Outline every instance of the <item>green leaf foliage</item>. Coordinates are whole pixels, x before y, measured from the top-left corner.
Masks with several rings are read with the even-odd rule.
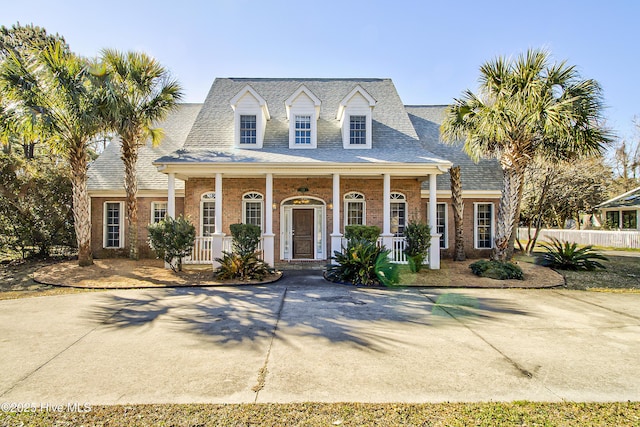
[[[267,264],[259,258],[256,252],[248,252],[243,254],[225,251],[222,258],[214,259],[220,264],[214,273],[214,277],[223,280],[237,279],[242,280],[261,280],[268,275],[273,273],[274,270]]]
[[[513,279],[522,280],[524,279],[524,275],[520,267],[510,262],[505,262],[494,260],[479,260],[479,261],[472,263],[469,267],[475,275],[482,277],[486,277],[499,280],[506,280]]]
[[[333,281],[351,283],[355,285],[372,286],[383,284],[388,286],[399,282],[398,276],[397,266],[388,262],[388,256],[390,252],[383,247],[379,247],[374,243],[365,239],[353,239],[348,241],[347,247],[341,252],[335,250],[333,259],[337,263],[328,265],[326,275],[328,279]]]
[[[551,238],[551,243],[541,245],[546,251],[540,262],[543,265],[553,268],[565,270],[575,270],[573,271],[584,270],[591,271],[598,268],[605,269],[606,267],[597,260],[608,260],[605,256],[600,253],[590,245],[582,247],[579,247],[577,243],[571,243],[567,241],[561,241],[555,238]]]
[[[260,227],[252,224],[231,224],[230,227],[231,233],[233,237],[233,248],[234,252],[239,254],[242,256],[249,254],[255,253],[258,247],[261,233]]]
[[[373,243],[376,243],[379,237],[381,231],[378,226],[354,225],[350,225],[345,227],[345,233],[344,237],[348,240],[366,240]]]
[[[414,221],[410,221],[406,226],[403,233],[406,241],[405,253],[408,258],[411,271],[416,272],[420,271],[423,263],[428,253],[431,243],[430,227],[426,223]]]
[[[147,227],[150,247],[156,252],[157,256],[169,264],[173,271],[182,271],[182,261],[184,257],[191,255],[195,239],[196,233],[194,225],[188,220],[181,215],[176,219],[168,217],[155,224],[151,224]]]

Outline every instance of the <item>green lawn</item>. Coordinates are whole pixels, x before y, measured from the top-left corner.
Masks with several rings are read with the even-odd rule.
[[[398,426],[402,425],[453,426],[640,426],[640,402],[584,403],[489,402],[483,403],[398,404],[328,403],[272,404],[230,404],[226,405],[186,404],[104,406],[94,407],[87,413],[59,412],[11,413],[0,413],[0,425],[48,426],[52,425],[119,426],[146,426],[151,425],[174,426],[358,426]]]

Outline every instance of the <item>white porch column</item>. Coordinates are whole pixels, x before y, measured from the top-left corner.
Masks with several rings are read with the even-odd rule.
[[[267,172],[265,185],[266,189],[265,200],[265,220],[263,236],[263,256],[264,260],[268,265],[273,266],[275,259],[274,239],[273,228],[273,211],[272,207],[273,203],[273,175]]]
[[[393,249],[393,235],[390,230],[391,228],[390,211],[391,201],[390,197],[391,193],[391,184],[390,186],[391,178],[389,173],[383,175],[383,230],[381,235],[383,244],[387,249]]]
[[[436,183],[437,175],[433,173],[429,175],[429,225],[431,229],[431,244],[429,252],[429,269],[440,269],[440,234],[437,234],[436,230],[437,218],[437,190]]]
[[[332,212],[332,220],[333,224],[331,236],[331,255],[332,257],[335,251],[341,252],[342,248],[342,239],[343,235],[340,231],[340,217],[341,205],[342,205],[340,197],[340,175],[337,173],[333,173],[333,184],[332,191],[333,189],[332,201],[333,205]],[[336,263],[333,259],[331,263]]]
[[[167,215],[172,218],[175,218],[176,214],[175,209],[175,173],[168,173],[168,188],[167,211]]]
[[[212,235],[212,261],[216,258],[222,257],[224,233],[222,232],[223,228],[222,218],[223,204],[223,198],[222,173],[215,173],[215,219],[214,232]],[[213,261],[214,268],[218,266],[218,262]]]

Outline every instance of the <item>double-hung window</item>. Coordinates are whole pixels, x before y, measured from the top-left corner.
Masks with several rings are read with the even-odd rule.
[[[489,249],[493,247],[493,203],[478,203],[474,205],[475,213],[475,247],[478,249]]]
[[[240,115],[240,144],[257,144],[257,122],[256,115]]]
[[[390,214],[391,227],[391,231],[394,235],[398,236],[402,236],[405,228],[406,222],[406,215],[407,207],[406,198],[404,194],[400,193],[391,193]]]
[[[215,232],[215,192],[209,192],[202,195],[201,200],[201,236],[212,236]]]
[[[297,146],[304,145],[311,145],[312,141],[311,130],[311,115],[295,115],[295,143]]]
[[[259,193],[255,192],[246,193],[243,197],[243,222],[246,224],[252,224],[257,226],[262,229],[263,217],[263,195]]]
[[[124,217],[123,212],[123,202],[104,202],[104,238],[103,243],[105,248],[120,248],[124,247],[123,231],[124,231],[123,221]]]
[[[365,206],[365,198],[363,194],[355,192],[344,194],[345,208],[344,207],[345,214],[345,226],[354,225],[366,225]]]
[[[349,141],[350,145],[367,145],[367,131],[366,127],[367,121],[367,117],[364,115],[350,115],[350,132]]]
[[[152,214],[151,223],[157,223],[164,219],[167,215],[167,202],[152,202],[152,208],[151,210]]]

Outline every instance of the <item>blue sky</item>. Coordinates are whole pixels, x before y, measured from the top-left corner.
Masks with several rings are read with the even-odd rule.
[[[640,85],[636,77],[640,66],[640,3],[631,0],[587,1],[486,1],[322,0],[313,2],[272,0],[148,1],[29,1],[0,0],[0,24],[32,23],[64,36],[74,51],[87,56],[96,56],[102,48],[146,51],[168,67],[185,89],[187,102],[203,102],[214,77],[389,77],[393,80],[405,104],[448,104],[466,88],[476,90],[479,65],[497,56],[515,56],[529,48],[548,48],[556,59],[577,65],[583,77],[597,79],[603,87],[608,125],[622,138],[635,139],[633,117],[640,114]]]

